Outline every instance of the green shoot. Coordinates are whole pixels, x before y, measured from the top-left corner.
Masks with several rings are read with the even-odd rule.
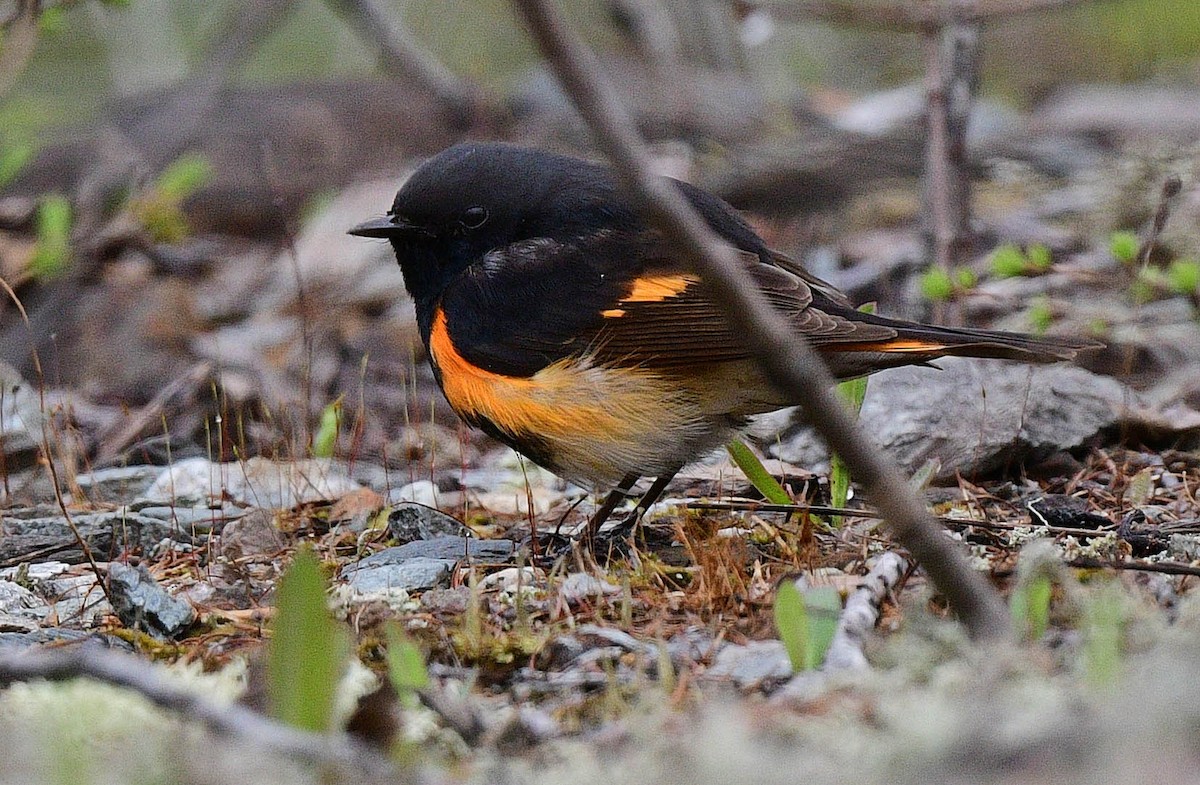
[[[73,221],[71,205],[66,197],[58,194],[45,196],[38,208],[36,218],[36,230],[37,242],[30,264],[30,272],[37,278],[44,281],[59,277],[67,268],[71,258],[70,237]]]
[[[53,6],[42,9],[38,21],[39,32],[47,36],[57,34],[63,32],[67,26],[64,9],[58,6]]]
[[[16,144],[6,144],[0,147],[0,187],[3,187],[12,181],[25,167],[34,156],[34,146],[25,142]]]
[[[791,504],[792,500],[788,493],[766,469],[761,462],[745,443],[739,440],[734,440],[727,445],[727,450],[731,458],[757,491],[769,502],[773,504]]]
[[[299,728],[318,732],[329,730],[333,719],[335,693],[349,649],[346,633],[331,616],[326,605],[325,585],[316,556],[306,547],[297,552],[292,564],[280,581],[277,593],[277,612],[273,622],[268,661],[268,696],[272,714],[276,719]]]
[[[389,677],[394,688],[398,694],[403,695],[423,689],[430,683],[424,657],[420,649],[406,634],[400,624],[392,622],[386,626],[387,651],[386,655]]]
[[[312,455],[318,458],[329,458],[333,456],[335,451],[341,420],[343,401],[343,395],[338,398],[323,408],[316,433],[313,438]]]
[[[1189,259],[1176,259],[1171,262],[1166,271],[1166,282],[1168,286],[1174,293],[1182,295],[1194,295],[1200,292],[1200,261]]]
[[[1035,335],[1043,335],[1053,323],[1054,315],[1048,298],[1043,295],[1035,298],[1028,308],[1027,315],[1032,331]]]
[[[920,290],[923,297],[928,300],[935,302],[944,302],[950,300],[955,293],[953,281],[948,271],[938,267],[932,267],[920,276]]]
[[[1016,589],[1012,595],[1010,602],[1010,609],[1015,629],[1027,640],[1036,642],[1044,636],[1049,626],[1050,609],[1053,586],[1048,576],[1038,575]]]
[[[997,247],[992,255],[991,268],[994,275],[999,278],[1009,278],[1021,276],[1025,273],[1027,260],[1025,255],[1017,245],[1010,243],[1006,243]]]
[[[1027,247],[1026,252],[1026,257],[1030,266],[1034,271],[1043,272],[1048,271],[1052,264],[1052,252],[1046,245],[1039,243],[1034,243]]]
[[[1136,261],[1140,243],[1136,233],[1122,230],[1113,232],[1110,236],[1109,243],[1110,254],[1124,265],[1131,265]]]
[[[919,285],[922,296],[926,299],[933,302],[945,302],[956,299],[974,288],[978,281],[974,271],[966,267],[959,267],[952,270],[947,270],[937,267],[931,267],[919,278]]]
[[[1027,275],[1035,275],[1047,272],[1052,265],[1052,253],[1048,246],[1040,243],[1032,243],[1023,250],[1017,244],[1006,243],[997,247],[992,256],[991,268],[994,275],[999,278],[1009,278]]]
[[[811,589],[802,593],[793,581],[785,581],[779,585],[774,606],[774,618],[778,634],[783,643],[794,671],[799,672],[815,669],[822,663],[836,630],[838,616],[841,610],[841,601],[838,592],[833,587],[822,587]]]
[[[1107,688],[1114,686],[1121,669],[1122,659],[1122,646],[1126,619],[1123,604],[1123,598],[1117,590],[1110,588],[1091,598],[1085,607],[1083,629],[1084,634],[1083,659],[1085,677],[1094,687]]]
[[[191,230],[182,208],[183,202],[212,179],[213,171],[210,163],[204,157],[194,154],[187,154],[179,158],[165,169],[146,193],[133,200],[129,209],[155,241],[166,243],[180,242],[187,237]]]

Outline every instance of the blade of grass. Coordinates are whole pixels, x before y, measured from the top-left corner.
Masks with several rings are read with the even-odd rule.
[[[739,440],[734,440],[727,445],[727,451],[734,462],[760,494],[768,501],[775,504],[791,504],[791,498],[786,491],[766,469],[758,458],[748,447],[745,443]]]
[[[834,452],[831,456],[830,485],[831,507],[844,507],[848,501],[851,484],[849,470],[839,455]],[[864,376],[838,383],[838,391],[848,403],[851,409],[856,415],[861,411],[867,388],[868,378]],[[859,310],[866,313],[874,313],[874,303],[867,303],[860,306]],[[843,516],[834,516],[831,520],[833,527],[838,528],[843,524]]]

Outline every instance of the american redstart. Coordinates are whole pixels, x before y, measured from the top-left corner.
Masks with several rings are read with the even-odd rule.
[[[795,403],[766,380],[741,337],[730,326],[700,280],[659,233],[646,225],[607,168],[574,158],[506,144],[470,143],[454,146],[428,160],[403,184],[386,216],[357,225],[350,234],[389,239],[399,262],[433,371],[450,405],[461,417],[563,478],[592,487],[617,486],[588,526],[593,532],[639,477],[656,478],[634,515],[654,501],[681,466],[730,441],[752,416]],[[771,302],[818,351],[835,377],[844,379],[951,355],[1044,362],[1068,359],[1095,342],[926,325],[859,312],[839,290],[768,247],[728,203],[688,183],[672,181],[712,229],[741,252],[746,270]]]

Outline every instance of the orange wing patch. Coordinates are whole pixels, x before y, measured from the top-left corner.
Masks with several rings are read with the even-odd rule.
[[[698,283],[698,278],[689,275],[673,274],[670,275],[646,276],[635,279],[630,293],[622,298],[622,302],[655,302],[664,300],[680,295],[690,286]]]
[[[699,281],[693,275],[674,275],[643,276],[634,280],[630,292],[619,300],[621,304],[640,302],[660,302],[678,296]],[[626,315],[626,309],[618,307],[600,311],[602,317],[609,318],[619,318]]]

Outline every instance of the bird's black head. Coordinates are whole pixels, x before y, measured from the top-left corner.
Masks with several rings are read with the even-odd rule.
[[[521,240],[544,237],[562,239],[637,221],[625,203],[617,197],[614,180],[606,169],[581,160],[527,148],[493,143],[465,143],[449,148],[425,162],[400,189],[387,216],[355,227],[350,234],[390,239],[409,290],[420,310],[430,308],[448,284],[491,251]]]

